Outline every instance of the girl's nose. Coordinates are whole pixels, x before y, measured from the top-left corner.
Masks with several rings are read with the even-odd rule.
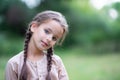
[[[52,35],[48,35],[50,36],[47,36],[47,40],[49,43],[52,39]]]

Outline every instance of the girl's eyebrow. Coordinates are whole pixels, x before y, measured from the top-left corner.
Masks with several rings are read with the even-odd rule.
[[[50,28],[46,28],[51,32],[53,32]]]

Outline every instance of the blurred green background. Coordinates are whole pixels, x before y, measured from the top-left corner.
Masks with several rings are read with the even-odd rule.
[[[44,10],[53,10],[61,12],[66,18],[68,22],[69,26],[69,33],[66,38],[62,46],[56,46],[55,49],[55,53],[59,55],[62,59],[64,63],[68,73],[70,80],[120,80],[120,0],[1,0],[0,3],[0,77],[1,75],[0,80],[4,80],[5,67],[7,62],[9,58],[23,50],[25,32],[29,23],[36,14]]]

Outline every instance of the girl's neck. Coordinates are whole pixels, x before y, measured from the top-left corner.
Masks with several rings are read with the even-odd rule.
[[[42,58],[44,54],[42,50],[37,49],[35,45],[34,45],[32,40],[30,40],[28,47],[28,58],[32,60],[32,61],[36,61]]]

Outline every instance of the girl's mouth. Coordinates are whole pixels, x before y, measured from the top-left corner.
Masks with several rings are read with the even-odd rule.
[[[41,40],[41,42],[44,44],[42,45],[49,46],[47,43]]]

